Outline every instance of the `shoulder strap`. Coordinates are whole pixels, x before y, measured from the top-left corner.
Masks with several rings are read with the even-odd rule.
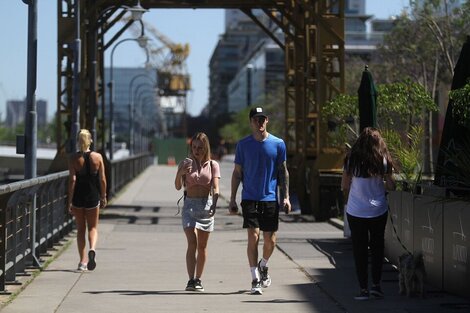
[[[213,164],[211,159],[210,162],[210,167],[211,173],[210,188],[210,195],[213,195],[213,183],[212,185],[213,181]]]

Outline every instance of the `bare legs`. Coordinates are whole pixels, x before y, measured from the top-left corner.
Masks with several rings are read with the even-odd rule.
[[[184,229],[185,234],[187,239],[188,247],[186,253],[186,263],[188,275],[190,279],[196,278],[200,278],[203,272],[207,257],[207,245],[210,233],[205,231],[189,227]]]
[[[260,234],[259,228],[248,228],[247,231],[248,239],[247,254],[250,267],[256,267],[258,262],[258,246]],[[274,250],[276,243],[276,232],[263,232],[263,241],[264,239],[263,248],[263,256],[266,260],[270,258]]]
[[[74,215],[77,229],[77,243],[80,260],[80,263],[86,264],[88,261],[86,250],[86,236],[87,224],[88,226],[88,238],[90,250],[95,250],[98,237],[98,231],[97,229],[99,217],[99,208],[91,209],[87,210],[83,209],[79,209],[72,207],[72,214]]]

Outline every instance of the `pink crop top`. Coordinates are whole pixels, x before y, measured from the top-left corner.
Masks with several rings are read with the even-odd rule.
[[[212,160],[212,172],[211,169],[211,164],[210,166],[211,161],[207,161],[203,164],[201,169],[199,171],[195,161],[193,159],[193,165],[190,173],[185,175],[185,184],[187,188],[198,185],[206,187],[208,189],[210,189],[210,185],[212,174],[211,176],[211,171],[214,178],[220,178],[220,170],[219,165],[216,161]]]

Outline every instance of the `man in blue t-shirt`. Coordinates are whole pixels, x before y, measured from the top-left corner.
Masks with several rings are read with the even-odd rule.
[[[235,164],[231,182],[231,195],[229,207],[231,214],[238,213],[238,207],[236,203],[236,194],[241,181],[243,185],[242,198],[243,228],[247,228],[248,240],[248,247],[247,252],[252,278],[251,294],[262,294],[262,287],[266,288],[270,286],[272,280],[268,274],[268,261],[274,250],[276,243],[276,232],[278,229],[279,203],[288,215],[291,209],[288,188],[289,175],[286,164],[286,147],[284,141],[267,132],[268,117],[263,108],[257,107],[250,110],[249,116],[252,134],[240,140],[237,145],[235,159]],[[260,235],[260,230],[263,231],[263,256],[258,263],[258,246]],[[279,185],[279,196],[277,190]]]

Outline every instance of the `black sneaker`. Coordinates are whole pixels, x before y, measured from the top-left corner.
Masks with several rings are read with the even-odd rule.
[[[271,279],[269,275],[268,274],[268,267],[260,265],[261,261],[261,259],[258,263],[257,267],[260,274],[261,284],[263,288],[266,288],[270,286],[271,284]]]
[[[369,294],[368,290],[364,289],[361,289],[360,293],[354,297],[355,300],[359,300],[363,301],[364,300],[368,300],[369,298]]]
[[[200,292],[204,291],[204,288],[203,287],[200,279],[196,278],[195,280],[194,278],[194,290],[196,291],[200,291]]]
[[[256,279],[252,281],[252,285],[251,290],[250,289],[251,294],[256,295],[262,295],[262,291],[261,282],[258,280]]]
[[[90,250],[88,253],[88,258],[87,269],[91,271],[95,269],[96,267],[96,254],[95,250]]]
[[[378,299],[382,299],[384,298],[384,294],[381,289],[380,285],[375,285],[377,286],[372,286],[370,291],[370,295],[375,298]]]
[[[195,281],[194,279],[190,279],[187,284],[186,288],[184,289],[187,291],[193,291],[197,290],[195,288]]]

